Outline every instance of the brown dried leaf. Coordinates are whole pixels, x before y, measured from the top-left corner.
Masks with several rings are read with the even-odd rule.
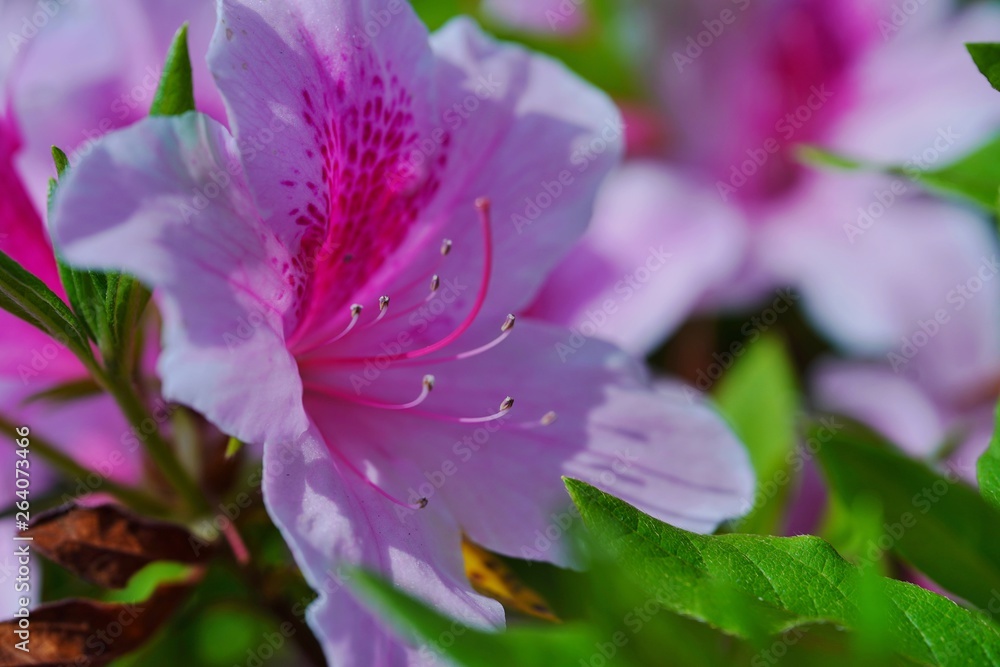
[[[41,515],[25,535],[34,537],[33,548],[46,557],[88,581],[107,588],[123,588],[137,571],[154,561],[174,561],[186,564],[204,563],[212,551],[206,543],[179,525],[150,520],[130,513],[119,506],[109,504],[96,507],[83,507],[72,505]]]
[[[185,583],[163,585],[156,590],[150,598],[142,602],[126,604],[112,604],[89,600],[66,600],[41,606],[31,611],[27,631],[29,653],[15,647],[25,639],[18,618],[0,623],[0,667],[75,667],[82,665],[101,667],[137,649],[150,640],[157,631],[183,602],[200,577],[200,573]]]

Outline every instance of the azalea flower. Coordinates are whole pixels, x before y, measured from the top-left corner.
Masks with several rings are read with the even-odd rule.
[[[610,295],[624,315],[597,333],[635,353],[649,352],[693,310],[752,307],[781,289],[794,288],[811,320],[847,353],[877,358],[901,347],[938,308],[947,308],[955,325],[945,326],[909,365],[909,369],[946,388],[987,381],[997,370],[991,359],[1000,321],[995,281],[959,312],[946,302],[949,291],[971,279],[998,248],[987,223],[961,206],[932,201],[907,179],[806,167],[794,154],[800,143],[882,164],[904,164],[918,171],[941,167],[986,141],[1000,122],[992,94],[961,44],[994,37],[1000,27],[996,8],[983,6],[951,16],[949,3],[929,2],[904,11],[901,3],[770,0],[765,2],[647,3],[647,15],[660,44],[655,80],[672,144],[659,161],[626,171],[605,185],[590,234],[556,271],[562,285],[574,274],[630,275],[645,260],[650,248],[662,248],[675,259],[624,302],[624,295]],[[609,297],[577,282],[577,289],[543,300],[531,312],[552,322],[583,328],[588,315]],[[983,326],[974,351],[961,362],[978,370],[971,379],[967,367],[952,367],[948,350],[966,345],[961,332]],[[620,201],[634,201],[629,220],[649,219],[643,239],[633,237],[639,226],[621,232]],[[681,303],[670,297],[679,283],[689,296]],[[622,251],[625,234],[632,234],[630,253]],[[658,192],[675,194],[669,207]],[[697,215],[678,216],[676,211],[700,211]]]
[[[619,158],[618,113],[608,99],[551,60],[490,39],[468,20],[457,19],[430,37],[406,3],[303,0],[292,3],[224,0],[208,60],[227,104],[232,132],[203,114],[147,119],[105,138],[64,178],[50,227],[60,249],[75,264],[125,269],[155,287],[164,322],[159,370],[166,396],[198,410],[228,434],[265,445],[265,502],[319,597],[308,616],[334,665],[409,664],[421,652],[392,640],[343,588],[339,574],[342,564],[363,564],[463,622],[494,628],[504,622],[500,605],[473,592],[462,571],[461,536],[499,553],[569,565],[567,500],[559,476],[581,477],[676,525],[704,532],[746,509],[753,477],[743,449],[713,411],[668,389],[652,390],[636,362],[608,345],[518,315],[588,221],[597,185]],[[538,213],[525,207],[526,198],[540,201]]]

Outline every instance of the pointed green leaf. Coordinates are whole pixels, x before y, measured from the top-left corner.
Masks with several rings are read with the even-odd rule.
[[[799,157],[804,163],[818,167],[845,170],[863,170],[883,173],[914,182],[935,193],[959,197],[986,210],[990,213],[995,213],[1000,199],[1000,136],[996,136],[972,152],[956,159],[946,154],[945,165],[934,169],[925,169],[913,164],[889,165],[860,161],[812,146],[799,149]],[[903,181],[904,190],[908,184]]]
[[[707,622],[740,637],[747,634],[746,620],[719,606],[713,590],[721,584],[732,587],[755,605],[761,623],[771,625],[774,631],[811,622],[823,622],[854,630],[870,616],[861,614],[857,599],[872,594],[863,581],[861,569],[847,562],[826,543],[815,537],[782,538],[735,534],[716,536],[697,535],[671,526],[642,513],[622,501],[579,481],[565,480],[587,528],[613,551],[623,566],[630,568],[669,609]],[[896,655],[924,665],[1000,665],[1000,629],[983,614],[966,610],[948,599],[911,584],[880,578],[878,582],[886,602],[886,644]]]
[[[726,417],[741,440],[746,444],[757,475],[758,490],[776,490],[766,501],[754,507],[750,515],[739,522],[739,531],[766,534],[777,532],[792,473],[790,469],[796,443],[796,421],[799,404],[794,368],[782,340],[768,336],[754,343],[718,386],[716,400],[721,413]]]
[[[82,359],[93,360],[88,341],[85,326],[62,300],[39,279],[24,269],[20,264],[4,253],[0,252],[0,307],[23,320],[28,322],[64,344]]]
[[[397,632],[420,645],[422,653],[428,650],[440,653],[462,665],[516,665],[520,667],[552,667],[556,665],[576,665],[579,660],[590,657],[594,652],[595,643],[603,639],[592,634],[585,628],[573,625],[553,627],[514,627],[501,634],[470,629],[438,613],[375,575],[362,571],[355,571],[350,578],[350,586],[371,606],[387,619]]]
[[[893,169],[893,173],[906,175],[927,188],[946,194],[956,195],[982,207],[990,212],[995,212],[1000,196],[1000,135],[979,148],[955,161],[937,169],[922,171],[898,167]]]
[[[69,162],[68,158],[64,152],[56,146],[52,146],[51,149],[52,156],[56,167],[58,177],[62,177],[69,166]]]
[[[1000,512],[991,506],[971,487],[962,481],[953,473],[941,474],[912,459],[861,429],[848,428],[832,435],[817,454],[833,491],[849,506],[865,495],[881,503],[889,537],[889,547],[945,588],[984,609],[990,604],[994,590],[1000,590]]]
[[[195,110],[195,104],[193,86],[193,78],[187,41],[188,26],[185,22],[176,33],[165,62],[162,76],[150,109],[150,116],[169,116],[178,115]]]
[[[68,402],[97,395],[104,391],[93,378],[89,377],[58,384],[46,390],[32,395],[23,400],[25,404],[40,402]]]
[[[980,71],[994,89],[1000,90],[1000,44],[996,43],[968,43],[966,47],[976,65]]]
[[[977,463],[977,476],[980,487],[980,491],[985,500],[1000,511],[1000,405],[996,413],[996,425],[989,446],[979,459]]]

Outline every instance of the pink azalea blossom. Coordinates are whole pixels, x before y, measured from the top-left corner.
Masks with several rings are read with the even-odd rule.
[[[568,501],[559,476],[581,477],[674,524],[705,532],[745,509],[754,483],[743,449],[713,410],[670,389],[651,389],[640,368],[621,351],[518,315],[588,222],[597,186],[619,157],[618,113],[608,99],[551,60],[490,40],[471,22],[458,18],[430,38],[407,4],[393,0],[271,2],[224,0],[209,63],[226,100],[234,133],[204,115],[148,119],[104,139],[64,180],[51,225],[60,248],[74,263],[127,269],[155,287],[165,323],[159,369],[167,397],[197,408],[226,433],[265,445],[265,501],[311,584],[322,596],[309,615],[333,665],[411,664],[421,652],[391,640],[342,588],[339,566],[362,563],[464,622],[493,628],[504,622],[500,605],[474,593],[464,576],[459,547],[462,534],[497,553],[567,564]],[[564,188],[536,212],[524,208],[555,178]]]
[[[67,451],[79,463],[98,472],[93,479],[68,480],[74,496],[79,497],[100,489],[101,477],[123,481],[136,480],[140,476],[138,448],[125,421],[109,397],[95,396],[66,403],[26,402],[30,397],[58,385],[86,378],[89,374],[72,352],[33,326],[6,312],[0,313],[0,414],[20,426],[28,426],[34,435],[43,437]],[[63,295],[52,250],[45,234],[43,224],[13,166],[13,158],[20,141],[7,119],[0,116],[0,188],[5,194],[0,200],[0,249],[41,279],[58,294]],[[42,460],[32,460],[32,489],[40,494],[49,478]],[[15,501],[12,475],[4,475],[0,487],[0,502],[6,507]],[[4,446],[0,451],[0,464],[13,471],[14,454],[12,447]]]
[[[530,32],[568,35],[580,32],[586,28],[589,22],[587,0],[483,0],[483,9],[487,16],[501,23],[516,29]]]
[[[978,367],[978,382],[996,373],[992,352],[1000,323],[997,280],[959,313],[946,302],[948,291],[970,279],[998,249],[987,223],[963,207],[932,201],[908,180],[804,167],[794,155],[797,144],[812,144],[865,160],[924,168],[944,166],[985,141],[1000,124],[1000,106],[963,48],[963,41],[992,40],[1000,30],[1000,16],[994,7],[978,7],[950,16],[947,2],[921,3],[915,12],[901,12],[897,3],[772,0],[751,2],[649,3],[649,23],[657,27],[660,46],[656,86],[661,93],[673,147],[662,157],[667,165],[655,179],[649,170],[635,170],[606,185],[592,229],[580,251],[570,255],[555,275],[586,275],[590,270],[625,276],[644,263],[646,248],[662,246],[675,257],[675,268],[689,279],[653,277],[627,309],[630,314],[598,333],[636,353],[648,352],[693,308],[749,307],[781,288],[793,287],[802,295],[805,312],[847,353],[877,357],[898,348],[940,307],[965,324],[946,327],[912,363],[914,370],[949,386],[969,381],[966,370],[950,366],[948,350],[966,345],[962,333],[982,326],[974,355],[963,362]],[[532,312],[557,323],[580,327],[602,298],[584,285],[559,299],[557,309],[542,303]],[[645,238],[633,240],[630,254],[606,242],[623,222],[617,202],[627,197],[646,209],[629,217],[651,220]],[[653,193],[640,198],[627,193],[642,187],[679,193],[670,207]],[[702,217],[679,226],[676,211],[690,211],[701,205]],[[675,283],[687,284],[688,298],[680,302],[670,297]],[[697,228],[705,238],[692,248],[692,230]],[[636,326],[630,316],[638,311],[647,317]],[[714,213],[703,203],[715,199]]]

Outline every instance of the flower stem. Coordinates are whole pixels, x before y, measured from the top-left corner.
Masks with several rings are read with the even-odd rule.
[[[139,438],[153,461],[195,514],[208,514],[210,509],[200,489],[194,480],[183,467],[169,443],[162,436],[159,425],[136,392],[131,382],[125,379],[112,378],[99,369],[97,380],[114,398],[129,422],[143,435]],[[149,432],[142,425],[148,422],[157,426]]]

